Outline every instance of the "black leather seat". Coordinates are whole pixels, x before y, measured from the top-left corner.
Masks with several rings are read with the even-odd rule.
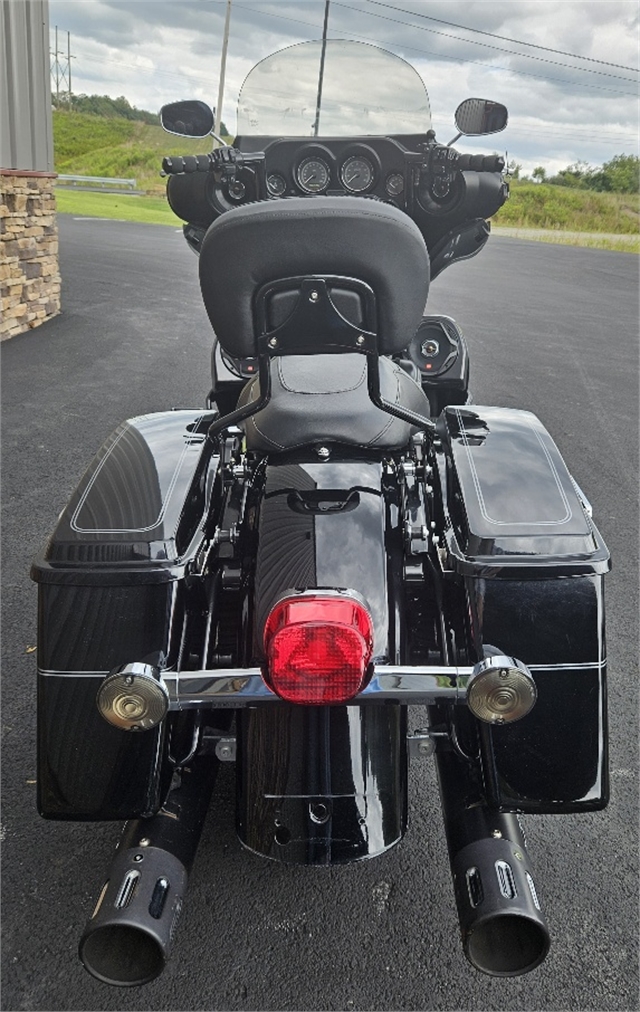
[[[269,451],[293,449],[311,443],[334,441],[350,445],[391,449],[402,448],[416,429],[408,423],[381,410],[371,402],[367,387],[367,365],[365,357],[356,354],[313,356],[290,356],[273,360],[271,367],[272,391],[271,400],[263,410],[245,420],[244,425],[248,449]],[[388,358],[381,358],[379,362],[381,394],[385,399],[428,417],[430,413],[429,401],[419,385],[399,366]],[[259,398],[259,384],[257,376],[245,386],[240,396],[239,407]]]

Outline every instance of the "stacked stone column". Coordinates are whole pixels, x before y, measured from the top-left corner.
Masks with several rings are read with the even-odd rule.
[[[60,276],[58,258],[58,237],[54,187],[55,173],[20,170],[0,169],[0,341],[39,325],[60,312]]]

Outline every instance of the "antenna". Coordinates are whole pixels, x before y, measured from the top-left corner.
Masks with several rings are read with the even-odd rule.
[[[313,127],[313,136],[318,136],[320,116],[322,93],[327,36],[329,12],[330,0],[326,0],[325,7],[321,56],[317,100],[316,111],[316,115]]]
[[[215,110],[214,137],[220,134],[220,130],[222,119],[222,108],[224,92],[227,53],[228,45],[231,8],[232,0],[227,0],[224,34],[223,39],[218,99]]]

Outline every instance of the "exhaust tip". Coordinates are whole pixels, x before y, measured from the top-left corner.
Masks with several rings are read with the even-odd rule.
[[[478,970],[493,976],[517,976],[532,971],[544,961],[548,953],[550,944],[549,935],[544,925],[520,915],[506,914],[502,916],[493,916],[476,924],[466,937],[464,947],[468,959]]]
[[[128,925],[112,925],[107,924],[95,928],[81,940],[79,951],[81,960],[86,969],[97,979],[107,984],[119,986],[136,986],[146,984],[160,975],[165,965],[165,959],[162,947],[157,939],[142,929]]]

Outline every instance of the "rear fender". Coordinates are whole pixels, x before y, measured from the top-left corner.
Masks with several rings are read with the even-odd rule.
[[[406,823],[406,708],[395,704],[382,707],[309,707],[281,705],[238,712],[237,829],[242,843],[254,852],[289,863],[332,864],[372,856],[387,849],[402,837]],[[254,598],[254,663],[262,661],[262,631],[271,608],[287,591],[316,588],[353,590],[366,601],[374,623],[374,660],[394,660],[399,641],[395,575],[400,569],[401,540],[395,542],[382,486],[383,462],[354,459],[318,463],[268,464],[259,515]]]

